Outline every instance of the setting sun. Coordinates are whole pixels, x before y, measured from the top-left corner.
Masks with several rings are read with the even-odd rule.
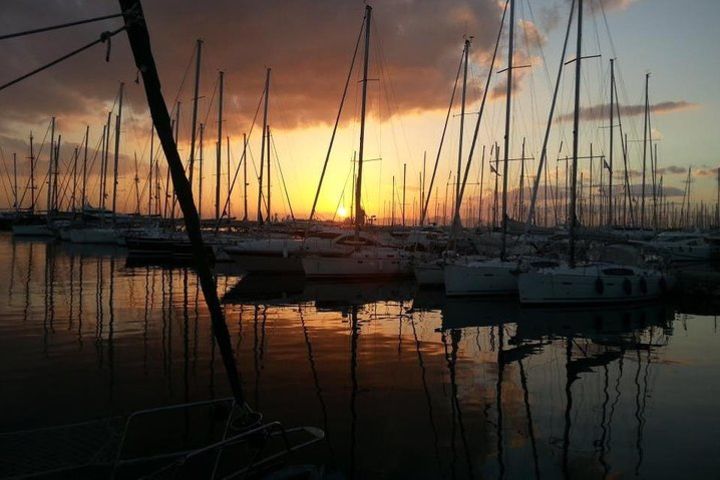
[[[348,213],[345,207],[341,205],[337,211],[337,215],[341,218],[346,218],[348,214]]]

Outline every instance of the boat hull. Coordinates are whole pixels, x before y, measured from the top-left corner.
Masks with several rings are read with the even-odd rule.
[[[467,264],[449,264],[444,267],[444,275],[445,291],[447,296],[497,296],[514,295],[518,293],[517,272],[518,267],[516,262],[488,261],[490,262],[478,262]]]
[[[521,303],[526,305],[569,304],[593,304],[638,303],[657,299],[671,289],[672,281],[659,272],[631,269],[625,269],[625,274],[615,274],[609,275],[602,272],[608,268],[591,267],[571,269],[567,268],[543,270],[532,272],[521,273],[518,278],[519,296]]]
[[[45,224],[31,224],[29,225],[13,225],[12,230],[14,236],[24,236],[47,237],[55,237],[56,233]]]
[[[412,269],[409,261],[398,254],[387,254],[372,252],[356,252],[350,255],[334,256],[306,255],[301,258],[303,270],[307,278],[316,279],[336,279],[345,280],[383,278],[395,278],[408,277],[412,275]]]
[[[86,229],[73,229],[69,231],[69,238],[72,243],[83,244],[108,244],[117,245],[122,236],[117,230],[110,228],[88,228]]]

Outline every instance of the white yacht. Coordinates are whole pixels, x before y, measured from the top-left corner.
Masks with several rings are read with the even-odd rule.
[[[585,304],[630,303],[656,299],[670,290],[674,281],[658,270],[622,265],[594,263],[572,267],[564,265],[552,268],[542,268],[534,271],[522,272],[518,275],[519,298],[522,304]]]

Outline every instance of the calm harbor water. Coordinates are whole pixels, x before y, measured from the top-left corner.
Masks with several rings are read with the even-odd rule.
[[[321,464],[337,478],[717,478],[720,471],[720,335],[715,315],[687,313],[672,304],[625,308],[573,310],[520,309],[513,301],[448,301],[438,292],[416,292],[413,284],[349,285],[307,283],[296,278],[240,280],[236,276],[220,276],[219,286],[243,384],[252,407],[288,426],[313,425],[326,431],[326,440],[302,452],[296,462]],[[3,233],[0,246],[0,432],[10,432],[127,414],[138,409],[229,396],[228,384],[219,354],[213,344],[208,316],[192,270],[128,265],[122,249],[15,240]],[[0,454],[0,477],[11,473],[1,465],[13,462],[7,451]]]

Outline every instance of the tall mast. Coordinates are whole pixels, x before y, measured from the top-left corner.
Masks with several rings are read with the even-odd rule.
[[[521,153],[521,166],[519,186],[518,205],[518,218],[522,218],[524,215],[524,188],[525,166],[525,151],[526,141],[525,137],[523,137]]]
[[[643,162],[642,175],[641,198],[640,227],[644,229],[645,223],[645,195],[646,187],[645,188],[646,177],[647,144],[648,116],[648,98],[649,74],[647,72],[645,82],[645,107],[644,122],[643,145]]]
[[[98,200],[98,207],[102,209],[104,206],[104,156],[106,140],[106,132],[107,128],[105,124],[103,127],[101,140],[100,163],[100,178],[98,191],[99,195]],[[103,214],[103,216],[101,216],[101,220],[105,219]]]
[[[506,260],[507,238],[507,204],[508,170],[510,143],[510,133],[512,110],[513,57],[514,43],[515,0],[510,0],[509,36],[508,53],[507,79],[506,102],[506,111],[504,141],[503,185],[502,188],[502,240],[500,256],[501,260]]]
[[[32,133],[31,131],[29,140],[30,158],[30,183],[31,201],[30,210],[31,214],[34,214],[35,206],[35,193],[34,164],[33,138]]]
[[[243,133],[243,154],[242,158],[243,164],[243,184],[244,182],[243,192],[244,214],[243,221],[247,222],[248,218],[248,213],[247,190],[248,185],[247,178],[247,160],[246,156],[247,142],[247,137],[246,133]]]
[[[612,227],[613,223],[613,157],[614,135],[614,101],[615,103],[614,92],[615,77],[614,66],[614,59],[610,59],[610,71],[611,75],[610,94],[610,115],[609,132],[610,136],[609,141],[609,163],[608,167],[609,171],[608,190],[608,203],[607,224]]]
[[[580,88],[581,74],[582,48],[582,28],[583,0],[578,0],[577,42],[575,63],[575,86],[573,128],[573,148],[572,171],[572,181],[570,195],[570,216],[569,263],[572,269],[575,265],[575,231],[577,222],[576,209],[577,169],[578,159],[579,133]]]
[[[48,177],[47,200],[47,204],[46,202],[48,216],[51,210],[52,192],[52,185],[51,178],[52,172],[53,162],[55,151],[55,117],[53,116],[51,120],[51,132],[50,153],[48,169]]]
[[[223,120],[222,118],[224,77],[224,71],[219,71],[219,88],[218,111],[218,131],[216,155],[216,174],[215,197],[215,215],[216,223],[220,221],[220,196],[221,174],[221,163],[222,141],[222,126]]]
[[[105,210],[107,194],[107,166],[110,136],[110,127],[112,112],[108,111],[107,120],[104,132],[105,138],[103,145],[102,159],[101,165],[102,169],[101,178],[101,209],[103,210],[103,214],[101,218],[104,222],[105,217],[104,210]]]
[[[230,174],[231,168],[230,145],[230,136],[226,136],[226,148],[227,170],[228,174],[226,175],[227,181],[227,192],[228,197],[227,204],[227,213],[228,221],[232,218],[231,207],[232,207],[231,198],[231,185]]]
[[[55,144],[55,158],[53,170],[54,170],[53,181],[53,210],[58,211],[60,210],[60,196],[58,188],[58,177],[60,174],[60,145],[62,141],[62,135],[58,135],[58,140]]]
[[[17,162],[16,153],[13,153],[13,170],[14,182],[13,189],[14,203],[14,207],[17,214],[19,207],[18,198],[17,175]]]
[[[267,67],[264,95],[265,95],[264,102],[263,127],[261,138],[261,152],[259,181],[258,194],[257,221],[259,224],[263,224],[262,202],[263,180],[263,175],[265,160],[265,136],[267,129],[268,103],[270,74],[271,69]]]
[[[191,139],[189,163],[189,180],[192,190],[194,167],[197,120],[197,114],[199,94],[201,59],[202,47],[203,42],[201,39],[197,39],[196,44],[196,58],[194,90],[191,126]]]
[[[362,173],[364,153],[364,141],[366,116],[367,94],[368,70],[369,62],[370,32],[372,9],[371,5],[366,5],[365,26],[365,34],[364,57],[362,87],[361,114],[360,135],[358,161],[358,169],[357,178],[355,186],[355,210],[356,238],[359,238],[359,230],[364,221],[364,215],[361,203],[362,179]]]
[[[139,182],[139,178],[137,158],[137,154],[134,152],[134,181],[136,201],[135,215],[140,215],[140,201]]]
[[[153,182],[153,172],[154,150],[154,126],[151,124],[150,146],[149,167],[148,194],[148,216],[152,216],[152,205],[154,185]]]
[[[404,163],[403,166],[403,179],[402,202],[401,208],[402,214],[402,226],[405,227],[406,217],[405,213],[406,211],[406,163]]]
[[[457,171],[458,173],[458,182],[456,182],[454,209],[456,215],[453,221],[459,223],[460,213],[459,215],[460,187],[459,174],[462,170],[462,155],[464,124],[466,101],[466,93],[469,51],[470,41],[467,37],[464,42],[464,48],[463,52],[464,58],[462,91],[461,96],[461,107],[460,122]]]
[[[122,116],[123,95],[124,83],[121,81],[120,86],[119,100],[118,107],[118,113],[116,119],[115,146],[114,144],[114,161],[113,184],[112,211],[114,225],[116,222],[116,205],[118,182],[118,163],[119,157],[120,139]]]
[[[392,184],[391,205],[391,226],[394,226],[395,215],[395,175],[393,175],[392,178]],[[719,179],[719,189],[720,187],[720,169],[719,171],[718,177]],[[720,192],[718,195],[720,196]]]
[[[202,198],[203,191],[202,187],[203,173],[203,152],[204,130],[205,125],[202,123],[200,123],[199,148],[199,161],[198,184],[198,216],[201,221],[202,219]]]
[[[266,127],[266,133],[267,165],[267,217],[268,221],[272,221],[271,206],[271,168],[270,131],[270,127],[268,124]]]
[[[86,125],[85,143],[84,148],[83,169],[82,173],[81,194],[81,211],[85,212],[84,211],[86,200],[87,171],[88,148],[89,138],[89,125]]]
[[[72,206],[71,210],[74,212],[76,211],[77,177],[77,166],[79,151],[77,145],[74,150],[73,164],[72,185],[72,192],[71,196],[72,202]]]

